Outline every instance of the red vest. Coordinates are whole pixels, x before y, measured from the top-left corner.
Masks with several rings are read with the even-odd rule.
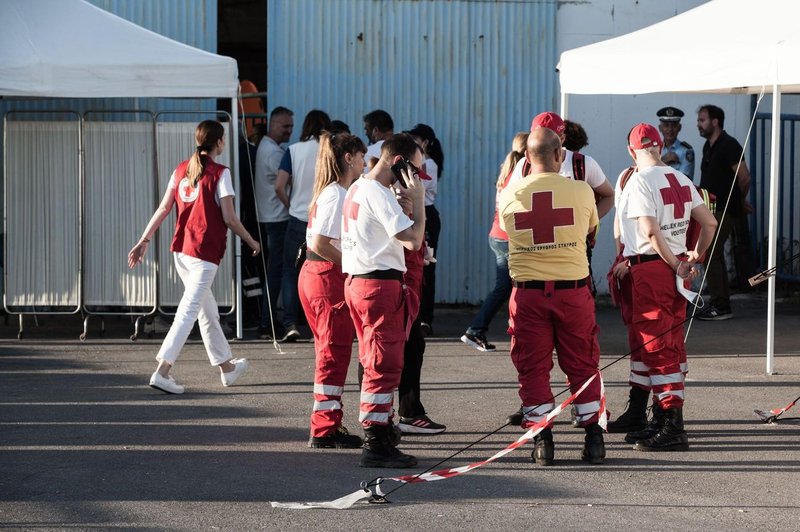
[[[219,264],[225,252],[228,229],[223,219],[221,207],[216,203],[216,191],[219,180],[226,167],[218,164],[206,157],[204,173],[199,180],[195,189],[191,188],[188,180],[184,181],[189,161],[182,162],[175,170],[175,198],[177,206],[177,219],[175,232],[170,249],[214,264]]]

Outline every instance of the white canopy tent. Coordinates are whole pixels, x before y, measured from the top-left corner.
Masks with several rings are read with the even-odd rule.
[[[6,0],[2,3],[3,30],[0,34],[0,97],[93,98],[153,97],[174,98],[231,98],[232,126],[238,124],[238,68],[234,59],[203,51],[154,33],[81,0]],[[237,336],[241,337],[240,266],[240,247],[236,245],[237,310]],[[238,168],[238,142],[232,142],[234,168]]]
[[[772,93],[771,165],[768,232],[769,236],[768,265],[776,264],[780,133],[781,93],[800,93],[800,43],[800,3],[796,0],[713,0],[696,8],[646,28],[615,38],[562,53],[558,67],[562,93],[561,110],[566,117],[569,94],[639,94],[659,92],[697,92],[743,94]],[[773,374],[775,307],[775,276],[768,280],[767,353],[766,372]],[[680,76],[658,65],[680,64]]]

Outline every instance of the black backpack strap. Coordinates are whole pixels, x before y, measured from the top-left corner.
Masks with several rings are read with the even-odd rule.
[[[578,152],[573,152],[572,163],[574,179],[580,181],[585,181],[585,156]]]

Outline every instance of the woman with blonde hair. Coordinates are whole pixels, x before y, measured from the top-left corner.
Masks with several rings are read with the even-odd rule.
[[[343,207],[347,190],[351,183],[363,173],[366,147],[359,138],[347,133],[321,134],[312,199],[309,205],[309,221],[306,233],[306,259],[299,273],[298,286],[300,301],[314,338],[316,357],[313,398],[314,402],[310,422],[310,437],[308,445],[313,448],[361,448],[362,438],[350,434],[342,425],[342,395],[350,360],[355,329],[344,296],[345,275],[342,271],[341,238]]]
[[[218,306],[210,289],[226,248],[227,232],[229,228],[251,247],[254,256],[260,252],[260,246],[242,225],[234,209],[233,199],[234,193],[229,169],[213,160],[225,150],[225,129],[217,120],[206,120],[199,123],[195,131],[196,149],[191,158],[181,163],[173,173],[161,202],[146,227],[139,241],[128,253],[128,266],[133,268],[142,261],[152,236],[175,205],[177,209],[177,220],[171,247],[176,268],[185,288],[172,325],[156,357],[159,364],[150,381],[150,386],[169,394],[182,394],[185,387],[176,382],[170,373],[190,333],[195,321],[199,322],[202,339],[212,365],[220,368],[222,384],[230,387],[243,375],[249,365],[246,359],[234,359],[219,322]]]
[[[496,257],[496,272],[495,285],[484,301],[478,313],[465,333],[461,338],[462,342],[480,351],[495,351],[495,346],[487,341],[486,335],[490,322],[505,302],[509,299],[512,289],[511,280],[508,265],[508,234],[500,228],[497,207],[500,195],[507,185],[517,162],[525,157],[526,144],[529,132],[520,132],[515,135],[512,144],[512,149],[506,156],[500,167],[496,183],[495,209],[493,222],[489,235],[489,245]]]

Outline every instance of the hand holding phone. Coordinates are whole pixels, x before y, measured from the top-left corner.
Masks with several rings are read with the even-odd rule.
[[[396,179],[398,184],[404,188],[408,188],[404,177],[402,174],[404,169],[407,170],[410,168],[409,163],[405,158],[401,158],[399,161],[391,166],[391,170]]]

